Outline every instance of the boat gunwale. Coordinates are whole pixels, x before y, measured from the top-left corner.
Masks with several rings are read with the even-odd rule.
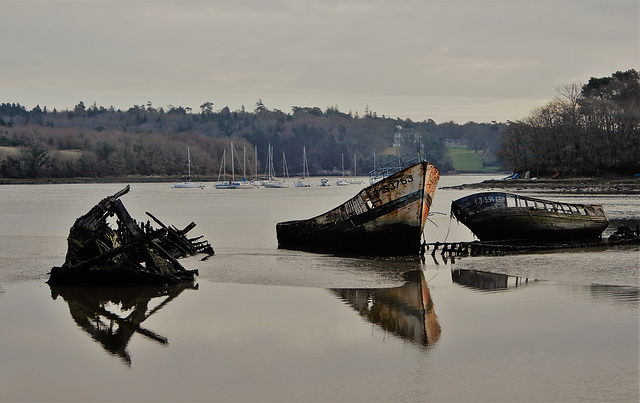
[[[341,209],[346,204],[352,201],[360,198],[360,196],[368,192],[372,188],[380,186],[384,186],[385,181],[392,181],[394,177],[403,175],[407,170],[412,169],[417,165],[424,164],[425,166],[422,176],[423,184],[420,190],[403,195],[402,197],[406,197],[418,192],[422,191],[422,198],[429,196],[424,190],[424,185],[426,182],[427,171],[428,171],[427,167],[431,166],[437,170],[433,164],[427,161],[422,161],[414,165],[410,166],[387,177],[380,181],[370,185],[362,189],[352,197],[335,207],[315,216],[309,218],[296,220],[290,220],[277,223],[277,226],[298,223],[314,221]],[[421,206],[420,215],[420,219],[422,222],[423,206]],[[377,209],[395,201],[392,201],[381,206],[377,206],[373,210]],[[365,214],[372,210],[371,208],[370,210],[363,214]]]
[[[452,201],[452,210],[457,217],[454,206],[467,217],[469,216],[496,210],[503,211],[510,211],[520,209],[524,211],[538,211],[556,214],[560,217],[575,217],[584,216],[597,219],[602,218],[608,221],[608,218],[602,204],[568,203],[505,192],[478,192]],[[482,197],[491,196],[499,195],[516,200],[522,200],[526,202],[532,202],[534,205],[522,205],[510,206],[505,202],[505,207],[487,208],[480,208],[474,209],[475,206],[482,206],[483,203],[476,203],[472,205],[473,200]],[[553,206],[553,209],[546,208],[547,205]],[[538,207],[538,203],[546,207]],[[567,207],[567,211],[561,207]],[[570,210],[572,207],[577,211]],[[560,205],[560,208],[555,207]]]

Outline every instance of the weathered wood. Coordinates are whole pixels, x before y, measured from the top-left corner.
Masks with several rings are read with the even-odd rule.
[[[439,171],[431,163],[424,161],[410,166],[363,189],[353,197],[335,208],[310,219],[280,222],[275,225],[279,248],[345,255],[417,255],[420,250],[420,241],[439,178]]]
[[[167,230],[159,230],[152,233],[144,235],[134,241],[116,248],[72,266],[69,266],[70,269],[78,269],[95,265],[109,259],[126,252],[140,245],[144,245],[155,239],[165,235]]]
[[[631,234],[624,238],[611,236],[608,240],[604,240],[589,242],[542,243],[524,242],[486,242],[482,241],[464,242],[457,242],[449,243],[445,242],[423,243],[421,249],[423,256],[426,250],[432,250],[431,255],[434,256],[439,249],[442,256],[455,256],[459,257],[472,256],[502,255],[506,254],[527,253],[542,251],[585,248],[603,248],[624,245],[635,245],[640,244],[640,235],[635,236],[632,230]]]
[[[209,256],[214,254],[213,248],[205,241],[195,243],[186,238],[185,233],[196,226],[193,222],[181,231],[172,226],[168,227],[151,214],[146,213],[163,228],[155,230],[148,221],[145,225],[138,224],[132,217],[118,198],[130,191],[128,186],[112,196],[104,198],[86,214],[78,218],[70,230],[67,255],[64,264],[51,270],[48,284],[83,284],[106,285],[157,284],[173,284],[192,281],[199,271],[185,269],[176,259],[202,252],[208,253]],[[111,228],[106,220],[114,214],[117,218],[117,228]]]

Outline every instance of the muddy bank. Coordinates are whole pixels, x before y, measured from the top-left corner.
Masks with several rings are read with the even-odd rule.
[[[640,178],[611,179],[601,178],[572,178],[570,179],[524,179],[502,180],[487,180],[482,182],[465,184],[448,187],[443,187],[443,189],[455,189],[459,190],[474,189],[480,190],[484,189],[512,191],[558,192],[601,194],[640,194]]]

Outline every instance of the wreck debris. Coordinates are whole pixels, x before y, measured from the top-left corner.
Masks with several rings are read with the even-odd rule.
[[[464,241],[458,242],[446,242],[422,243],[420,255],[424,256],[427,250],[431,250],[431,255],[435,256],[438,250],[443,257],[466,257],[483,256],[531,253],[570,249],[604,248],[617,246],[632,245],[640,244],[640,234],[640,230],[635,232],[624,227],[619,227],[619,229],[606,240],[586,242],[571,242],[539,243],[519,241],[504,241],[500,242],[484,241],[477,240],[469,242]]]
[[[201,237],[190,239],[186,237],[187,233],[196,226],[193,222],[182,230],[165,225],[152,215],[147,213],[161,228],[156,230],[148,220],[146,224],[138,224],[130,215],[119,198],[130,191],[129,185],[112,196],[105,197],[87,213],[76,220],[69,233],[67,254],[63,266],[52,268],[48,284],[82,285],[142,285],[175,284],[193,281],[199,271],[185,269],[176,259],[199,253],[214,254],[213,247],[206,241],[200,241]],[[117,219],[115,229],[110,226],[106,219],[115,215]]]

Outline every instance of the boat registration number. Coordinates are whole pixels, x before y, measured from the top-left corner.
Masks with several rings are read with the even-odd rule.
[[[504,203],[505,201],[505,197],[500,195],[496,195],[498,196],[489,196],[479,197],[475,199],[476,204],[483,204],[483,203],[487,204],[500,203]]]
[[[382,186],[375,188],[372,192],[374,197],[379,197],[380,193],[387,193],[399,188],[401,184],[402,186],[406,185],[414,181],[413,177],[414,176],[410,175],[405,176],[405,177],[391,181]]]

